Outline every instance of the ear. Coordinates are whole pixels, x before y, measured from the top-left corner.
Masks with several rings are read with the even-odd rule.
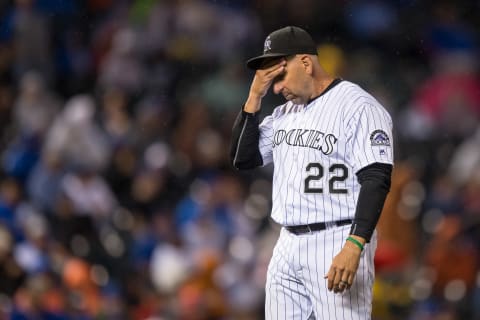
[[[313,62],[310,56],[306,55],[304,55],[300,58],[301,64],[307,73],[307,74],[311,75],[313,72]]]

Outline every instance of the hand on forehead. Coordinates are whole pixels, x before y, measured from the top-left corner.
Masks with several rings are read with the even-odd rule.
[[[267,69],[271,67],[281,63],[283,61],[288,61],[292,59],[295,55],[289,55],[291,56],[276,57],[268,59],[266,59],[262,62],[260,70],[261,69]]]

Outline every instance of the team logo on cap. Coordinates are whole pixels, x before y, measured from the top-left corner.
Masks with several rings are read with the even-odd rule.
[[[271,41],[270,36],[268,36],[265,41],[264,44],[264,53],[265,53],[271,50]]]
[[[390,140],[386,132],[382,130],[374,130],[370,136],[371,144],[373,146],[390,146]]]

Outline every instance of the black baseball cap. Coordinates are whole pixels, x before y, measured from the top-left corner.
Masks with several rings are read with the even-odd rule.
[[[268,59],[287,56],[295,54],[310,54],[317,55],[317,50],[316,45],[311,36],[304,30],[298,27],[292,26],[287,26],[270,33],[265,40],[264,45],[264,50],[262,55],[252,58],[247,61],[247,67],[254,70],[260,69],[264,61]]]

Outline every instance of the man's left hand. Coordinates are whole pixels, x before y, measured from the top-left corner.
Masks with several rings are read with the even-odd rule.
[[[358,268],[361,255],[361,249],[349,241],[346,241],[342,249],[334,258],[325,279],[328,279],[328,284],[327,286],[329,291],[334,291],[334,293],[341,293],[350,288],[353,284],[356,273]]]

